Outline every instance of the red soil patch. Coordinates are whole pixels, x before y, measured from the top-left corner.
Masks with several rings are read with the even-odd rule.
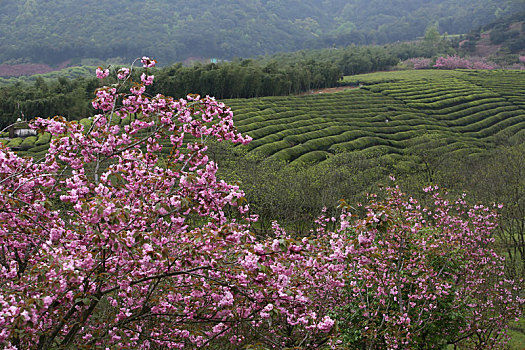
[[[503,45],[495,45],[491,43],[489,33],[483,33],[482,35],[481,33],[481,38],[478,42],[476,46],[475,56],[484,57],[485,57],[496,54],[501,47]]]
[[[15,77],[31,75],[48,73],[53,71],[60,70],[67,67],[71,64],[71,60],[66,60],[68,61],[62,62],[56,69],[46,64],[0,64],[0,77]]]
[[[16,77],[26,75],[40,74],[47,73],[54,70],[49,65],[43,64],[18,64],[12,65],[4,64],[0,64],[0,76],[5,77]]]
[[[342,87],[325,88],[323,89],[311,90],[308,92],[306,92],[298,94],[299,96],[316,94],[331,93],[333,93],[343,91],[349,89],[354,89],[359,87],[355,86],[357,87],[347,86],[340,86]]]

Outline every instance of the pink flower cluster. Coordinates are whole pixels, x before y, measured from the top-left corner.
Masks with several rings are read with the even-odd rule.
[[[141,76],[141,80],[144,85],[147,86],[152,84],[154,79],[154,75],[147,76],[144,72]]]
[[[456,55],[452,55],[454,56],[438,57],[434,66],[435,68],[442,69],[485,69],[489,70],[496,69],[496,65],[492,63],[486,61],[480,58],[463,58]]]
[[[432,67],[433,60],[430,58],[421,57],[417,57],[415,58],[411,58],[402,62],[404,63],[410,67],[414,69],[428,69]]]
[[[143,56],[141,60],[141,64],[142,63],[144,68],[148,68],[155,67],[157,61],[148,57],[144,56]]]
[[[466,347],[496,348],[505,342],[506,323],[520,313],[520,306],[525,301],[520,298],[517,284],[504,278],[503,258],[497,255],[493,248],[494,239],[491,234],[496,227],[497,217],[493,211],[481,205],[470,208],[463,197],[453,202],[443,199],[436,185],[424,190],[432,197],[433,206],[425,209],[412,197],[407,198],[396,188],[389,189],[390,196],[386,202],[376,202],[369,205],[366,217],[357,221],[354,225],[353,237],[358,254],[353,257],[354,263],[348,266],[354,273],[347,279],[348,293],[348,312],[352,314],[353,324],[346,327],[360,331],[365,343],[387,348],[416,348],[416,339],[427,329],[440,325],[440,332],[437,339],[426,338],[427,343],[442,342],[457,343]],[[458,323],[447,318],[449,308],[462,316],[464,322]],[[484,336],[477,339],[468,336],[473,331],[481,328]],[[502,312],[500,302],[507,306],[506,311]]]
[[[99,79],[103,79],[109,76],[109,69],[103,69],[102,67],[98,67],[96,70],[96,77]]]
[[[122,80],[127,78],[130,72],[129,68],[123,67],[118,71],[117,75],[118,79]]]

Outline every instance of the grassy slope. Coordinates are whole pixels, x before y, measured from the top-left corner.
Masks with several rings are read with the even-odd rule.
[[[234,111],[236,124],[239,130],[252,136],[255,140],[248,146],[249,152],[259,152],[268,157],[291,161],[321,161],[335,152],[346,151],[377,152],[382,156],[398,157],[408,153],[431,135],[445,141],[442,152],[462,152],[466,154],[476,154],[492,147],[503,139],[513,142],[525,141],[525,72],[513,71],[405,71],[377,73],[346,77],[345,82],[362,84],[361,88],[333,94],[322,94],[306,96],[272,97],[227,101]]]
[[[515,71],[446,71],[431,70],[386,72],[360,75],[344,78],[347,83],[361,84],[361,88],[349,89],[339,93],[229,100],[225,102],[233,108],[237,128],[255,139],[247,147],[250,152],[256,152],[268,157],[294,162],[320,162],[335,153],[345,151],[372,152],[380,156],[400,159],[424,143],[438,139],[440,150],[445,153],[458,152],[469,155],[475,155],[493,147],[497,142],[525,142],[525,72]],[[40,142],[37,149],[29,148],[26,154],[44,150]]]

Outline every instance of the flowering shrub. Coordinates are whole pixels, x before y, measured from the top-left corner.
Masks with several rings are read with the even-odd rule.
[[[415,69],[427,69],[432,67],[433,60],[429,58],[419,57],[415,57],[417,58],[410,58],[403,62],[404,63],[409,67]]]
[[[518,60],[520,61],[518,62],[525,63],[525,56],[520,56]]]
[[[396,188],[390,190],[388,200],[381,202],[375,200],[368,206],[366,217],[350,225],[349,234],[358,253],[353,255],[348,268],[352,271],[346,287],[348,300],[344,304],[339,326],[343,329],[347,342],[370,348],[418,348],[432,344],[435,348],[449,343],[468,348],[495,348],[504,344],[506,340],[505,330],[507,323],[520,313],[519,306],[524,301],[518,297],[518,287],[511,281],[505,281],[503,277],[503,259],[494,252],[492,232],[496,226],[496,214],[483,205],[469,208],[463,198],[453,203],[441,198],[436,187],[430,187],[425,190],[432,195],[434,206],[424,209],[415,199],[406,197]]]
[[[472,69],[478,69],[491,70],[495,69],[495,66],[480,60],[478,60],[472,62]]]
[[[476,59],[472,58],[469,59],[460,57],[455,54],[454,56],[438,57],[434,66],[435,68],[444,69],[487,69],[491,70],[496,68],[494,64],[485,62],[483,59],[479,58]]]
[[[472,68],[471,63],[470,61],[464,58],[455,55],[453,56],[441,57],[437,58],[436,62],[434,66],[434,67],[444,69],[470,69]]]
[[[92,105],[100,111],[89,128],[60,118],[34,120],[32,128],[54,135],[45,159],[22,158],[0,146],[0,347],[8,349],[103,348],[196,348],[227,341],[239,348],[255,341],[271,348],[299,347],[312,349],[343,342],[400,346],[422,342],[439,327],[446,341],[500,340],[497,336],[508,318],[518,314],[512,282],[501,280],[501,259],[488,248],[494,215],[483,207],[451,214],[452,206],[436,197],[436,209],[429,212],[394,191],[387,203],[372,201],[366,219],[353,221],[351,215],[343,213],[338,231],[328,232],[326,224],[337,219],[320,217],[318,230],[305,238],[293,238],[275,223],[273,237],[257,240],[250,232],[251,218],[241,188],[216,179],[217,165],[206,156],[208,139],[246,143],[251,140],[234,129],[231,110],[213,98],[191,95],[178,101],[162,95],[146,96],[145,91],[155,78],[147,70],[157,62],[144,56],[141,61],[145,70],[138,81],[133,81],[132,67],[114,70],[99,68],[95,74],[106,82],[113,73],[116,82],[98,89]],[[237,208],[237,219],[228,219],[226,212],[229,207]],[[345,337],[338,339],[338,321]]]

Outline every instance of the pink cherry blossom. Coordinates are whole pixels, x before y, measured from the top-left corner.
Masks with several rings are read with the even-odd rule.
[[[336,322],[329,317],[330,316],[325,316],[323,319],[317,326],[318,329],[324,332],[326,332],[330,331],[333,326],[335,323]]]
[[[142,63],[144,68],[148,68],[153,67],[156,65],[157,61],[153,59],[148,58],[150,57],[143,56],[141,60],[141,64]]]
[[[96,70],[96,75],[98,79],[103,79],[109,76],[109,69],[103,69],[102,67],[98,67]]]
[[[491,70],[496,68],[496,65],[494,63],[485,61],[483,58],[463,58],[456,55],[452,55],[454,56],[438,57],[434,66],[435,68],[444,69],[484,69]]]
[[[142,83],[146,86],[151,85],[153,83],[154,77],[153,75],[149,76],[148,76],[144,73],[142,73],[141,78]]]
[[[130,72],[129,68],[123,67],[118,71],[117,75],[118,79],[122,80],[127,78]]]

